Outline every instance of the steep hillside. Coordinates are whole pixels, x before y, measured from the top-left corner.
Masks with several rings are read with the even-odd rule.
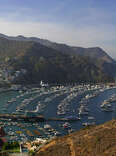
[[[32,55],[44,56],[48,57],[52,57],[52,54],[54,57],[57,53],[56,54],[56,50],[46,47],[38,43],[30,41],[28,42],[23,41],[9,40],[2,37],[0,37],[0,56],[3,60],[5,57],[9,57],[11,58],[16,57],[18,58],[22,56],[29,55],[31,56]]]
[[[25,37],[20,35],[15,37],[9,36],[3,35],[5,34],[0,34],[0,38],[1,37],[11,40],[20,41],[35,42],[47,47],[53,49],[58,53],[62,54],[61,53],[66,55],[81,56],[86,57],[86,56],[92,59],[94,63],[98,68],[102,69],[103,72],[107,75],[107,74],[110,75],[110,76],[115,78],[116,76],[116,61],[109,56],[104,50],[98,47],[86,48],[79,47],[75,47],[69,46],[65,44],[60,44],[47,40],[34,37]]]
[[[104,67],[102,61],[96,61],[90,57],[86,56],[78,55],[70,55],[59,51],[49,47],[43,45],[37,42],[31,41],[23,41],[9,40],[5,38],[1,37],[0,40],[0,63],[2,63],[9,69],[13,68],[14,71],[19,71],[22,69],[26,69],[27,73],[26,73],[25,77],[21,77],[15,80],[15,83],[39,83],[41,79],[42,80],[49,83],[57,83],[88,82],[106,82],[113,81],[113,79],[112,75],[108,73],[107,70],[105,72]],[[115,73],[116,68],[113,68],[114,72],[113,72],[115,75],[116,71]],[[111,71],[109,67],[109,71],[111,74]],[[108,64],[112,65],[111,63]]]
[[[37,42],[47,47],[49,47],[65,54],[75,55],[88,56],[95,59],[99,59],[103,61],[105,61],[109,63],[111,63],[115,62],[105,51],[98,47],[87,48],[79,47],[73,47],[65,44],[61,44],[49,41],[49,40],[42,39],[34,37],[27,37],[21,36],[21,35],[16,37],[8,36],[1,34],[0,33],[0,37],[3,37],[10,40],[25,41],[32,41]]]
[[[116,154],[116,120],[112,120],[112,121],[106,123],[102,125],[91,127],[86,127],[86,128],[71,134],[66,136],[54,139],[45,145],[36,152],[35,156],[115,156]]]

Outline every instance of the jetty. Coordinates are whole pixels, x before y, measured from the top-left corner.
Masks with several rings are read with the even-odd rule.
[[[7,114],[0,114],[0,120],[16,121],[33,122],[38,122],[53,121],[77,121],[80,119],[78,118],[55,118],[57,117],[45,118],[45,117],[41,115],[37,116],[29,116],[21,115]]]
[[[37,122],[41,122],[45,121],[45,119],[42,115],[38,116],[30,116],[20,115],[6,114],[0,114],[0,118],[1,120],[4,119],[2,120],[7,119],[10,121],[21,121],[30,122],[28,121],[32,122],[36,121]]]

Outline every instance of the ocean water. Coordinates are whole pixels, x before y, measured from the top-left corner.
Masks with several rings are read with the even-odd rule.
[[[97,91],[96,90],[90,91],[84,91],[80,94],[78,94],[78,90],[76,90],[72,91],[71,88],[67,87],[68,88],[54,90],[49,88],[49,89],[42,88],[38,89],[35,89],[23,92],[15,91],[11,91],[3,93],[0,93],[0,113],[10,113],[8,114],[16,113],[18,108],[22,108],[20,109],[24,111],[21,113],[25,113],[27,111],[34,112],[38,114],[42,114],[45,118],[53,118],[51,117],[63,118],[71,115],[79,117],[78,110],[78,109],[80,105],[80,101],[88,94],[92,94]],[[66,129],[63,128],[63,124],[66,122],[60,121],[53,121],[33,123],[26,123],[22,122],[22,123],[17,122],[13,124],[12,122],[8,121],[2,121],[1,126],[4,126],[5,131],[9,134],[6,136],[13,140],[27,139],[30,140],[34,139],[39,136],[33,132],[37,129],[39,133],[40,131],[41,137],[46,137],[54,135],[53,133],[48,131],[43,128],[45,124],[49,124],[54,129],[59,132],[63,135],[69,133],[68,128]],[[69,123],[71,127],[70,129],[72,129],[75,131],[80,129],[84,127],[83,126],[82,124],[89,121],[88,117],[92,117],[91,116],[95,118],[95,120],[94,120],[96,124],[100,124],[110,120],[114,118],[116,118],[116,102],[112,103],[112,107],[113,111],[111,112],[105,112],[101,110],[100,106],[103,101],[109,98],[113,95],[116,94],[116,89],[108,89],[101,92],[96,96],[92,98],[87,101],[87,106],[89,110],[89,111],[88,115],[83,115],[81,116],[81,120],[75,121]],[[66,107],[66,114],[62,115],[58,115],[57,112],[57,108],[59,104],[63,103],[64,101],[67,106]],[[28,133],[27,133],[28,129],[32,134],[30,137]],[[16,131],[21,131],[21,134],[17,134],[19,133]],[[11,132],[13,132],[13,135],[10,135]],[[27,102],[24,101],[26,98]],[[74,94],[76,96],[73,96],[73,92]]]

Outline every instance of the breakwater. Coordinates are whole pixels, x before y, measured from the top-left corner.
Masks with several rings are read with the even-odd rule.
[[[0,119],[6,119],[10,121],[18,121],[33,122],[37,122],[52,121],[76,121],[80,119],[78,118],[69,118],[71,119],[65,118],[58,118],[54,117],[48,118],[43,118],[45,117],[41,115],[39,116],[31,116],[19,115],[5,114],[0,114]]]

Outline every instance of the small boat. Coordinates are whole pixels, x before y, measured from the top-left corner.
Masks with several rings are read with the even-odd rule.
[[[67,122],[66,121],[63,125],[63,128],[66,129],[71,127],[71,125]]]
[[[91,116],[90,117],[89,115],[88,120],[95,120],[95,118]]]
[[[86,122],[81,124],[84,126],[88,126],[95,125],[95,122]]]
[[[61,136],[61,133],[57,131],[53,134],[56,136]]]
[[[102,108],[102,111],[107,112],[113,112],[113,109],[109,108]]]

